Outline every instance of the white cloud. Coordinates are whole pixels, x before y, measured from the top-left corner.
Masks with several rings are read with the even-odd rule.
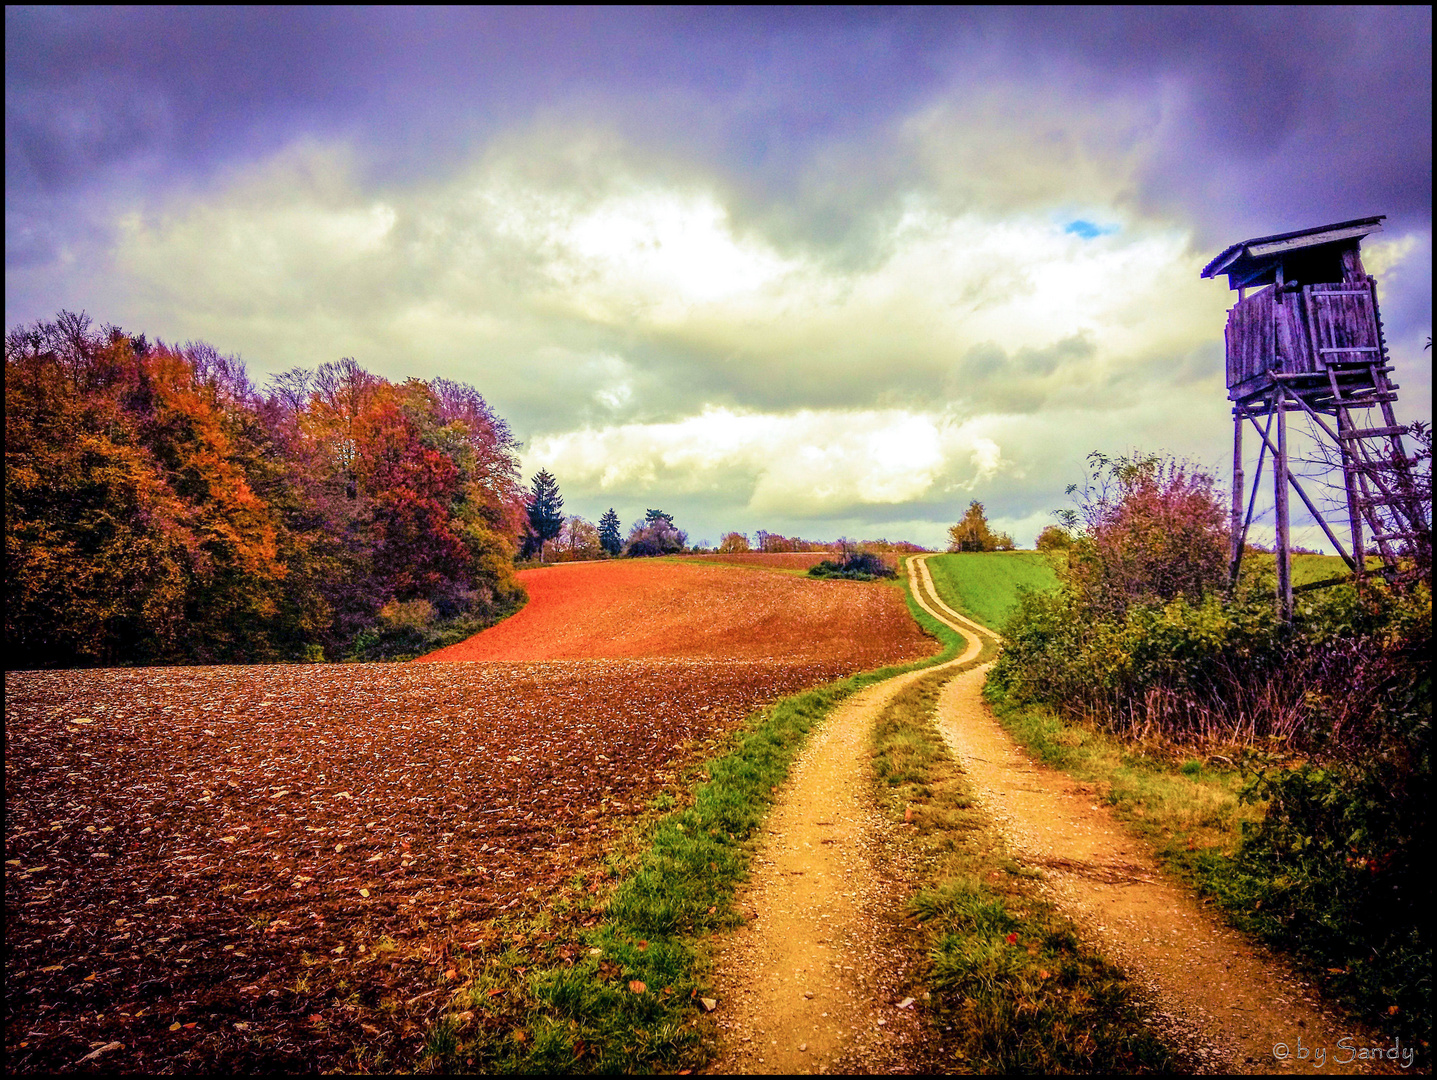
[[[750,514],[810,517],[842,516],[869,507],[910,503],[993,478],[1006,466],[997,441],[977,433],[980,425],[943,414],[926,414],[895,410],[803,410],[783,415],[710,408],[675,422],[619,425],[546,435],[535,440],[524,457],[529,470],[544,467],[564,477],[569,489],[584,495],[620,491],[630,495],[699,493],[719,489]]]
[[[1419,245],[1419,237],[1411,234],[1398,236],[1381,237],[1363,242],[1361,255],[1364,267],[1369,274],[1382,278],[1401,266]]]

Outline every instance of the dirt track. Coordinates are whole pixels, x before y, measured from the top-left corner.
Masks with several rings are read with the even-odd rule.
[[[1021,861],[1040,867],[1053,898],[1104,954],[1121,964],[1133,980],[1150,994],[1163,1028],[1214,1071],[1261,1072],[1359,1072],[1339,1061],[1338,1039],[1356,1033],[1321,1013],[1306,987],[1282,962],[1268,955],[1203,910],[1191,892],[1165,879],[1151,854],[1102,807],[1094,804],[1092,791],[1063,774],[1032,762],[995,720],[979,695],[988,665],[958,675],[947,684],[939,703],[939,729],[967,773],[977,796]],[[919,567],[928,593],[919,598],[934,616],[972,630],[977,626],[938,601],[925,565]],[[1299,1037],[1306,1048],[1323,1047],[1327,1052],[1320,1067],[1314,1055],[1299,1061]],[[1273,1053],[1281,1046],[1291,1055],[1285,1061]]]
[[[892,865],[884,831],[894,828],[872,804],[868,746],[869,727],[884,704],[919,675],[907,674],[869,688],[839,707],[803,753],[769,820],[769,838],[744,901],[754,915],[717,962],[724,1039],[712,1072],[904,1071],[919,1022],[913,1010],[899,1008],[906,972],[894,913],[908,893],[905,867]],[[994,719],[979,696],[987,665],[955,675],[940,700],[939,727],[983,804],[1019,859],[1043,869],[1047,890],[1087,937],[1148,993],[1157,1026],[1212,1072],[1352,1072],[1339,1061],[1339,1038],[1353,1033],[1322,1013],[1282,963],[1264,954],[1203,911],[1189,892],[1163,879],[1152,857],[1077,782],[1029,761]],[[977,658],[980,636],[997,637],[941,602],[921,555],[909,562],[909,580],[924,609],[968,638],[969,648],[949,667]]]
[[[840,705],[800,756],[767,825],[768,838],[742,902],[755,916],[735,935],[716,965],[724,1044],[710,1070],[715,1073],[902,1072],[919,1023],[915,1010],[896,1007],[905,997],[905,955],[895,914],[910,891],[907,870],[885,858],[895,849],[885,836],[893,827],[872,804],[868,736],[875,718],[896,693],[934,669],[922,669],[867,688]],[[968,648],[945,668],[975,660],[981,647],[976,635],[969,635]]]

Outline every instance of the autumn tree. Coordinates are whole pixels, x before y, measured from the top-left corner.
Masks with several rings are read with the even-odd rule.
[[[1040,533],[1035,542],[1035,548],[1039,551],[1050,551],[1065,550],[1072,545],[1073,539],[1070,533],[1060,525],[1048,525]]]
[[[751,550],[746,534],[731,531],[723,536],[718,548],[719,553],[745,553]]]
[[[514,439],[474,389],[440,380],[392,385],[346,359],[311,372],[295,369],[274,378],[266,395],[254,390],[240,361],[203,343],[169,346],[64,312],[53,322],[15,329],[6,336],[6,638],[12,655],[40,664],[306,659],[338,654],[391,603],[425,603],[444,616],[510,609],[523,594],[511,569],[515,540],[526,519]]]
[[[600,541],[598,528],[591,522],[580,516],[575,515],[567,518],[555,541],[555,548],[567,561],[586,560],[600,558],[604,550]]]
[[[606,553],[612,556],[617,556],[622,552],[624,544],[620,520],[612,506],[602,515],[598,527],[598,533],[601,546]]]
[[[648,509],[644,520],[635,524],[631,530],[625,549],[625,554],[631,557],[651,557],[681,552],[687,544],[687,534],[675,526],[671,515],[661,510]]]
[[[991,530],[987,521],[983,504],[973,499],[961,520],[949,529],[949,552],[975,552],[1013,549],[1013,541],[1005,534],[996,534]]]

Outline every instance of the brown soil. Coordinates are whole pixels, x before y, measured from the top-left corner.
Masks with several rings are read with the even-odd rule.
[[[520,575],[531,599],[517,614],[467,640],[423,657],[422,661],[564,659],[598,657],[698,657],[833,663],[853,672],[932,655],[934,644],[914,623],[898,589],[878,584],[821,580],[714,565],[618,560],[560,565],[523,571]]]
[[[410,1067],[428,1018],[467,977],[470,956],[493,947],[489,918],[542,906],[575,877],[599,870],[613,833],[754,707],[842,674],[843,665],[671,659],[512,664],[335,665],[14,672],[5,675],[5,1047],[10,1070],[229,1071],[352,1070],[354,1046],[386,1054],[387,1067]]]

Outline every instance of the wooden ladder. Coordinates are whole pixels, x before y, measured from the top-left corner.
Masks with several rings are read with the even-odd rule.
[[[1422,544],[1430,545],[1430,527],[1412,472],[1417,459],[1407,456],[1402,437],[1410,430],[1397,422],[1393,407],[1398,387],[1388,381],[1387,351],[1372,279],[1368,278],[1364,291],[1369,299],[1376,340],[1362,345],[1338,341],[1331,320],[1324,318],[1323,295],[1354,295],[1359,289],[1332,290],[1321,287],[1304,288],[1312,356],[1325,369],[1337,423],[1336,436],[1345,483],[1356,573],[1361,574],[1366,564],[1366,537],[1370,539],[1382,561],[1384,576],[1395,576],[1400,556]],[[1372,408],[1380,409],[1381,424],[1370,423]]]

